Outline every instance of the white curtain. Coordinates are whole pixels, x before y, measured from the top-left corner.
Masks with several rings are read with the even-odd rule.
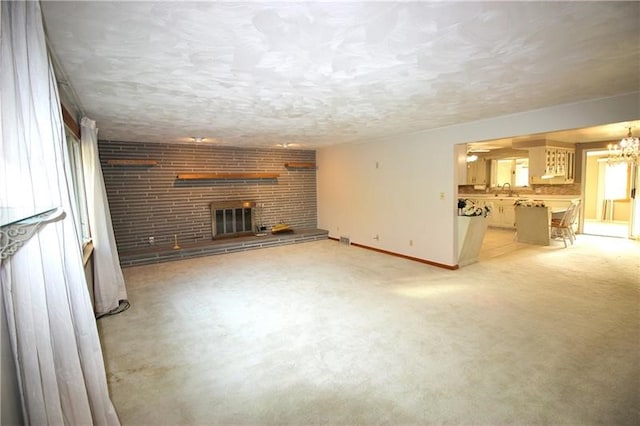
[[[47,53],[39,2],[1,1],[0,6],[0,153],[2,160],[0,171],[0,205],[7,207],[60,207],[67,213],[64,219],[44,226],[10,258],[3,261],[0,271],[2,294],[21,395],[25,424],[118,425],[119,421],[108,394],[104,365],[95,319],[83,269],[82,257],[72,213],[68,160],[64,143],[63,126],[55,81]]]
[[[82,156],[90,227],[94,248],[93,256],[94,268],[94,308],[97,316],[119,312],[128,307],[127,294],[114,237],[109,207],[100,164],[97,142],[97,129],[94,121],[84,116],[81,121],[81,136]]]

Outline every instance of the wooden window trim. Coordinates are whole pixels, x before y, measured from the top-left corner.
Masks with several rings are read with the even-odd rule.
[[[62,112],[63,118],[63,122],[76,137],[81,140],[80,127],[77,122],[73,116],[66,108],[62,103],[61,105]]]

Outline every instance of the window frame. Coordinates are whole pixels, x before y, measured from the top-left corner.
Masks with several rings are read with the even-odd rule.
[[[507,183],[513,188],[524,188],[528,187],[528,184],[522,185],[517,185],[517,178],[516,174],[518,169],[522,170],[527,168],[527,173],[526,180],[521,178],[520,182],[528,182],[529,178],[528,172],[529,166],[529,158],[519,157],[517,158],[497,158],[491,160],[491,187],[500,187]],[[509,164],[509,182],[501,182],[498,177],[499,164]],[[518,165],[518,161],[524,163],[526,160],[526,165]]]
[[[82,159],[82,150],[81,141],[72,128],[65,123],[65,141],[69,163],[70,179],[73,189],[73,195],[75,203],[72,204],[73,213],[76,218],[76,229],[81,239],[83,250],[92,241],[90,227],[88,209],[88,202],[86,194],[83,164]]]

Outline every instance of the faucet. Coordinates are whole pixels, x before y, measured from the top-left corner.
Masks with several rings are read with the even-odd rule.
[[[504,192],[507,185],[508,185],[509,189],[508,196],[511,197],[513,193],[512,194],[511,184],[507,182],[505,183],[504,183],[502,187],[502,191]]]

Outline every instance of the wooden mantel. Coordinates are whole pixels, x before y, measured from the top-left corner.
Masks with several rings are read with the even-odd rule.
[[[289,162],[284,164],[286,168],[295,168],[310,169],[314,169],[316,168],[316,164],[311,162]]]
[[[280,175],[277,173],[181,173],[177,175],[177,179],[182,180],[193,180],[228,179],[226,180],[235,179],[239,180],[246,179],[276,179]]]

